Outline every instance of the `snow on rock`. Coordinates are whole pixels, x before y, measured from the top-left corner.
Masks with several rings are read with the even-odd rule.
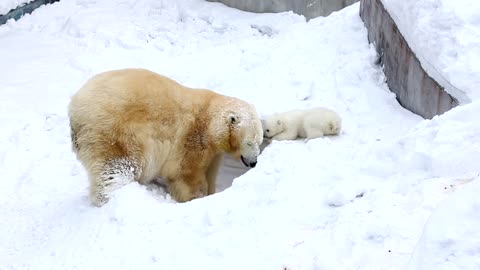
[[[276,14],[257,14],[238,11],[219,4],[196,0],[124,0],[120,1],[72,0],[59,2],[39,9],[17,21],[11,21],[0,27],[0,122],[0,269],[7,269],[249,269],[275,270],[354,269],[400,269],[408,263],[428,218],[440,202],[454,191],[459,178],[472,177],[480,141],[475,116],[479,113],[476,102],[456,109],[428,122],[402,108],[388,89],[381,69],[375,64],[376,52],[367,39],[367,32],[358,14],[359,3],[326,17],[305,21],[304,17],[288,12]],[[71,151],[67,106],[71,96],[89,78],[98,72],[125,67],[142,67],[167,75],[188,86],[204,87],[253,102],[261,115],[299,108],[322,106],[333,108],[343,117],[342,135],[305,141],[274,141],[260,154],[257,166],[238,178],[222,192],[183,204],[176,203],[161,188],[132,183],[116,191],[109,203],[98,209],[89,205],[87,175]],[[428,260],[429,253],[418,253],[421,260]]]
[[[31,2],[35,0],[2,0],[0,3],[0,15],[6,14],[11,10],[23,5]]]
[[[400,30],[426,70],[429,75],[436,79],[442,86],[462,103],[480,98],[480,5],[477,0],[461,0],[457,1],[445,0],[430,0],[426,1],[408,0],[382,0],[386,8],[392,16]]]

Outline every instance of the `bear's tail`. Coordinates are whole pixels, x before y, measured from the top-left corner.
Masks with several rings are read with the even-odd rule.
[[[340,122],[331,120],[328,124],[328,129],[329,133],[333,135],[337,135],[339,134],[341,130],[341,126]]]
[[[70,129],[71,145],[72,149],[75,153],[79,151],[79,146],[77,141],[78,139],[77,132],[74,127],[72,122],[70,119]]]

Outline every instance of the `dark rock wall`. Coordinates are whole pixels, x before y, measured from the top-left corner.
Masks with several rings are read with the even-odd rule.
[[[368,40],[375,45],[376,49],[379,54],[379,62],[383,67],[387,79],[387,83],[391,91],[395,93],[400,104],[407,109],[425,118],[430,119],[447,111],[459,104],[457,100],[445,91],[445,89],[431,77],[426,72],[422,67],[417,57],[411,49],[390,15],[385,9],[381,0],[361,0],[360,7],[360,16],[364,22],[368,30]]]
[[[18,7],[10,11],[6,14],[0,14],[0,25],[4,24],[10,19],[18,20],[21,17],[25,14],[29,14],[32,12],[41,5],[53,3],[58,1],[60,0],[36,0],[34,1],[29,3]]]

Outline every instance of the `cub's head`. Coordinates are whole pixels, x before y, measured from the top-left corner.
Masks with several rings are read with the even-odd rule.
[[[283,120],[279,116],[274,114],[268,117],[264,120],[262,121],[263,125],[263,130],[265,139],[266,138],[271,138],[285,130],[285,125]]]
[[[233,155],[237,160],[241,160],[246,167],[255,167],[260,151],[260,146],[263,141],[263,135],[262,124],[254,106],[243,101],[234,99],[234,102],[226,103],[224,107],[223,120],[226,128],[223,133],[226,137],[222,148],[227,152]]]

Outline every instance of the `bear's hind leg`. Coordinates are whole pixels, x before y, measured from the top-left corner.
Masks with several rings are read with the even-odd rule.
[[[324,132],[321,129],[312,127],[309,127],[305,129],[306,136],[305,141],[306,142],[307,142],[312,139],[322,137],[324,136]]]
[[[314,117],[314,115],[306,115],[302,122],[302,127],[305,138],[304,141],[307,142],[312,139],[313,139],[325,136],[325,132],[324,131],[326,127],[325,124],[317,122],[317,121]]]
[[[110,193],[134,181],[136,176],[141,174],[139,163],[132,158],[126,157],[119,158],[115,158],[98,165],[98,169],[91,172],[89,176],[90,180],[90,197],[93,205],[100,207],[109,201]]]

